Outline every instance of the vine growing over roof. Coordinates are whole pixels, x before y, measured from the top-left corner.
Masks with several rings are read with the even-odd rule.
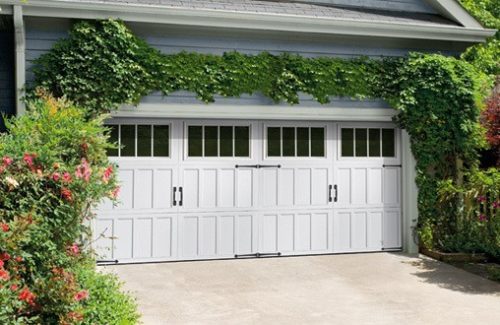
[[[293,105],[299,102],[299,93],[309,94],[320,103],[327,103],[331,97],[343,96],[360,99],[367,98],[383,98],[400,112],[394,121],[410,134],[412,151],[417,161],[417,182],[420,189],[418,205],[420,222],[438,225],[446,218],[449,230],[453,232],[453,210],[444,217],[437,201],[438,182],[450,178],[459,182],[461,168],[476,165],[478,150],[485,145],[483,130],[477,122],[485,94],[491,84],[490,80],[465,61],[436,54],[412,54],[406,58],[370,59],[366,58],[346,59],[328,57],[308,58],[290,54],[274,55],[265,52],[257,55],[249,55],[233,52],[217,55],[184,52],[165,55],[134,35],[123,22],[114,20],[76,23],[68,37],[56,43],[53,49],[36,60],[34,87],[45,87],[57,96],[65,96],[78,104],[88,108],[90,114],[115,109],[122,104],[138,104],[142,97],[154,91],[160,91],[166,96],[175,91],[182,90],[193,92],[202,102],[213,103],[215,95],[236,97],[245,94],[261,93],[277,102],[285,102]]]

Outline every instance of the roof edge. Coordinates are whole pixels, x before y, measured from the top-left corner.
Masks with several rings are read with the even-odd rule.
[[[394,22],[379,22],[345,19],[336,19],[282,14],[241,12],[190,8],[190,9],[150,5],[114,4],[102,4],[47,0],[22,2],[24,16],[87,19],[97,19],[118,18],[125,21],[136,22],[157,23],[206,27],[232,28],[303,33],[312,33],[336,35],[366,36],[377,37],[444,40],[466,42],[484,42],[486,38],[494,35],[496,30],[485,29],[480,25],[476,27],[445,26],[416,24],[409,24]],[[19,1],[9,0],[2,2],[12,5],[19,5]]]
[[[483,28],[480,22],[474,17],[456,0],[423,0],[427,3],[440,13],[445,17],[462,25],[469,28]]]

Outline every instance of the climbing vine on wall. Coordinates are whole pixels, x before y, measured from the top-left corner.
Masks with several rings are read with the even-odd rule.
[[[121,21],[107,20],[95,22],[80,22],[75,25],[67,38],[56,43],[53,49],[36,60],[34,87],[45,87],[58,96],[65,96],[80,105],[87,107],[91,113],[112,110],[123,104],[137,104],[143,96],[158,90],[166,95],[179,90],[193,91],[204,102],[214,102],[214,95],[237,96],[244,94],[261,93],[277,102],[299,103],[299,93],[309,94],[320,103],[327,103],[331,97],[342,96],[354,98],[383,98],[399,111],[395,121],[410,134],[412,150],[417,160],[417,181],[420,191],[418,203],[421,223],[430,222],[438,225],[442,214],[436,199],[437,184],[441,180],[451,178],[458,181],[462,167],[476,164],[477,150],[484,145],[483,135],[478,120],[482,102],[490,81],[466,62],[436,54],[412,54],[406,58],[370,59],[366,58],[348,59],[326,57],[308,58],[290,54],[274,55],[267,53],[249,55],[233,52],[217,55],[183,52],[175,54],[163,54],[134,35]]]

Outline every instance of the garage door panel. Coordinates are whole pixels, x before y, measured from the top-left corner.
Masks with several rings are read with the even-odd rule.
[[[368,192],[367,190],[368,195],[367,204],[373,204],[378,205],[383,204],[382,198],[383,172],[383,168],[369,168],[368,171]]]
[[[334,228],[333,232],[334,252],[346,252],[369,251],[377,251],[381,249],[382,237],[382,221],[383,211],[379,210],[370,210],[356,209],[358,210],[337,211],[334,215]]]
[[[261,233],[260,231],[261,237],[261,246],[259,251],[267,253],[274,252],[278,251],[278,214],[263,214],[261,220],[262,224]]]
[[[295,218],[294,214],[279,214],[278,217],[278,223],[279,225],[277,235],[278,235],[277,242],[278,247],[277,251],[285,253],[288,252],[292,252],[294,249],[294,230]]]
[[[223,208],[234,207],[235,205],[235,169],[219,169],[219,180],[217,184],[218,186],[218,206]]]
[[[400,232],[401,226],[401,222],[400,209],[396,210],[388,210],[384,211],[383,230],[383,245],[385,249],[397,248],[401,248],[401,236]]]
[[[174,249],[174,221],[172,217],[159,217],[155,219],[153,229],[153,257],[158,258],[169,258],[173,257]]]
[[[153,207],[153,169],[136,169],[135,172],[134,193],[134,203],[133,207],[136,209],[149,209]]]
[[[158,209],[167,209],[172,207],[172,201],[173,195],[172,191],[173,187],[173,169],[158,169],[154,171],[153,186],[153,208]]]
[[[201,169],[202,176],[202,180],[200,188],[201,203],[200,206],[202,208],[213,208],[217,207],[217,194],[218,190],[217,185],[217,169]],[[183,188],[187,189],[187,185]]]
[[[127,169],[119,168],[118,179],[121,187],[119,197],[119,202],[116,207],[116,209],[123,210],[128,210],[133,208],[134,196],[134,169]]]
[[[257,225],[256,221],[256,217],[252,215],[242,215],[236,217],[237,223],[237,229],[236,236],[237,234],[236,243],[237,243],[236,252],[238,254],[248,254],[256,252],[256,245],[257,231],[256,229]]]
[[[100,219],[99,218],[94,221],[94,229],[93,233],[96,244],[94,248],[99,259],[108,260],[113,259],[113,224],[114,220],[112,218]]]
[[[391,205],[400,205],[400,167],[388,167],[384,169],[384,204]]]
[[[315,206],[322,205],[328,205],[328,195],[329,173],[329,168],[314,168],[312,171],[312,182],[311,201],[312,199],[311,205]]]
[[[236,198],[238,208],[248,208],[253,206],[255,198],[254,199],[255,187],[255,170],[251,169],[238,169],[236,172],[237,181],[236,186]]]
[[[262,202],[264,207],[274,207],[278,205],[278,169],[266,169],[261,171],[262,175],[261,180],[262,186],[259,188],[262,192]]]
[[[113,238],[113,258],[118,259],[131,259],[133,256],[133,218],[120,218],[114,221]]]
[[[185,169],[181,172],[182,174],[182,182],[184,191],[183,194],[183,207],[187,209],[194,208],[199,208],[200,184],[200,179],[199,175],[200,173],[198,169]]]
[[[349,205],[351,202],[351,168],[337,168],[337,178],[335,182],[338,186],[338,194],[337,205],[342,206]]]
[[[290,206],[294,205],[294,199],[295,177],[294,168],[283,168],[278,171],[278,204],[281,206]]]
[[[353,175],[352,186],[353,187],[352,192],[352,204],[362,205],[366,205],[367,191],[367,172],[366,168],[354,168],[352,171]]]
[[[134,220],[133,229],[133,258],[147,258],[152,257],[152,252],[153,222],[152,218],[138,218]]]
[[[220,234],[218,243],[219,253],[222,255],[234,255],[236,250],[235,249],[235,216],[221,216],[219,219],[219,229],[218,233]]]
[[[295,189],[296,197],[295,204],[299,206],[305,206],[311,204],[311,168],[297,168],[295,173],[297,178],[295,184],[296,184]]]

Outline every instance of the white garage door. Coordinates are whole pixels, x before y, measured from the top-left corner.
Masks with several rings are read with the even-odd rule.
[[[99,208],[94,227],[97,250],[104,260],[117,260],[121,263],[136,262],[244,257],[249,256],[314,254],[345,252],[377,251],[400,247],[400,172],[399,131],[390,125],[376,124],[349,124],[322,122],[155,120],[114,120],[113,135],[122,148],[109,154],[118,164],[122,188],[119,205],[114,207],[108,201]]]

